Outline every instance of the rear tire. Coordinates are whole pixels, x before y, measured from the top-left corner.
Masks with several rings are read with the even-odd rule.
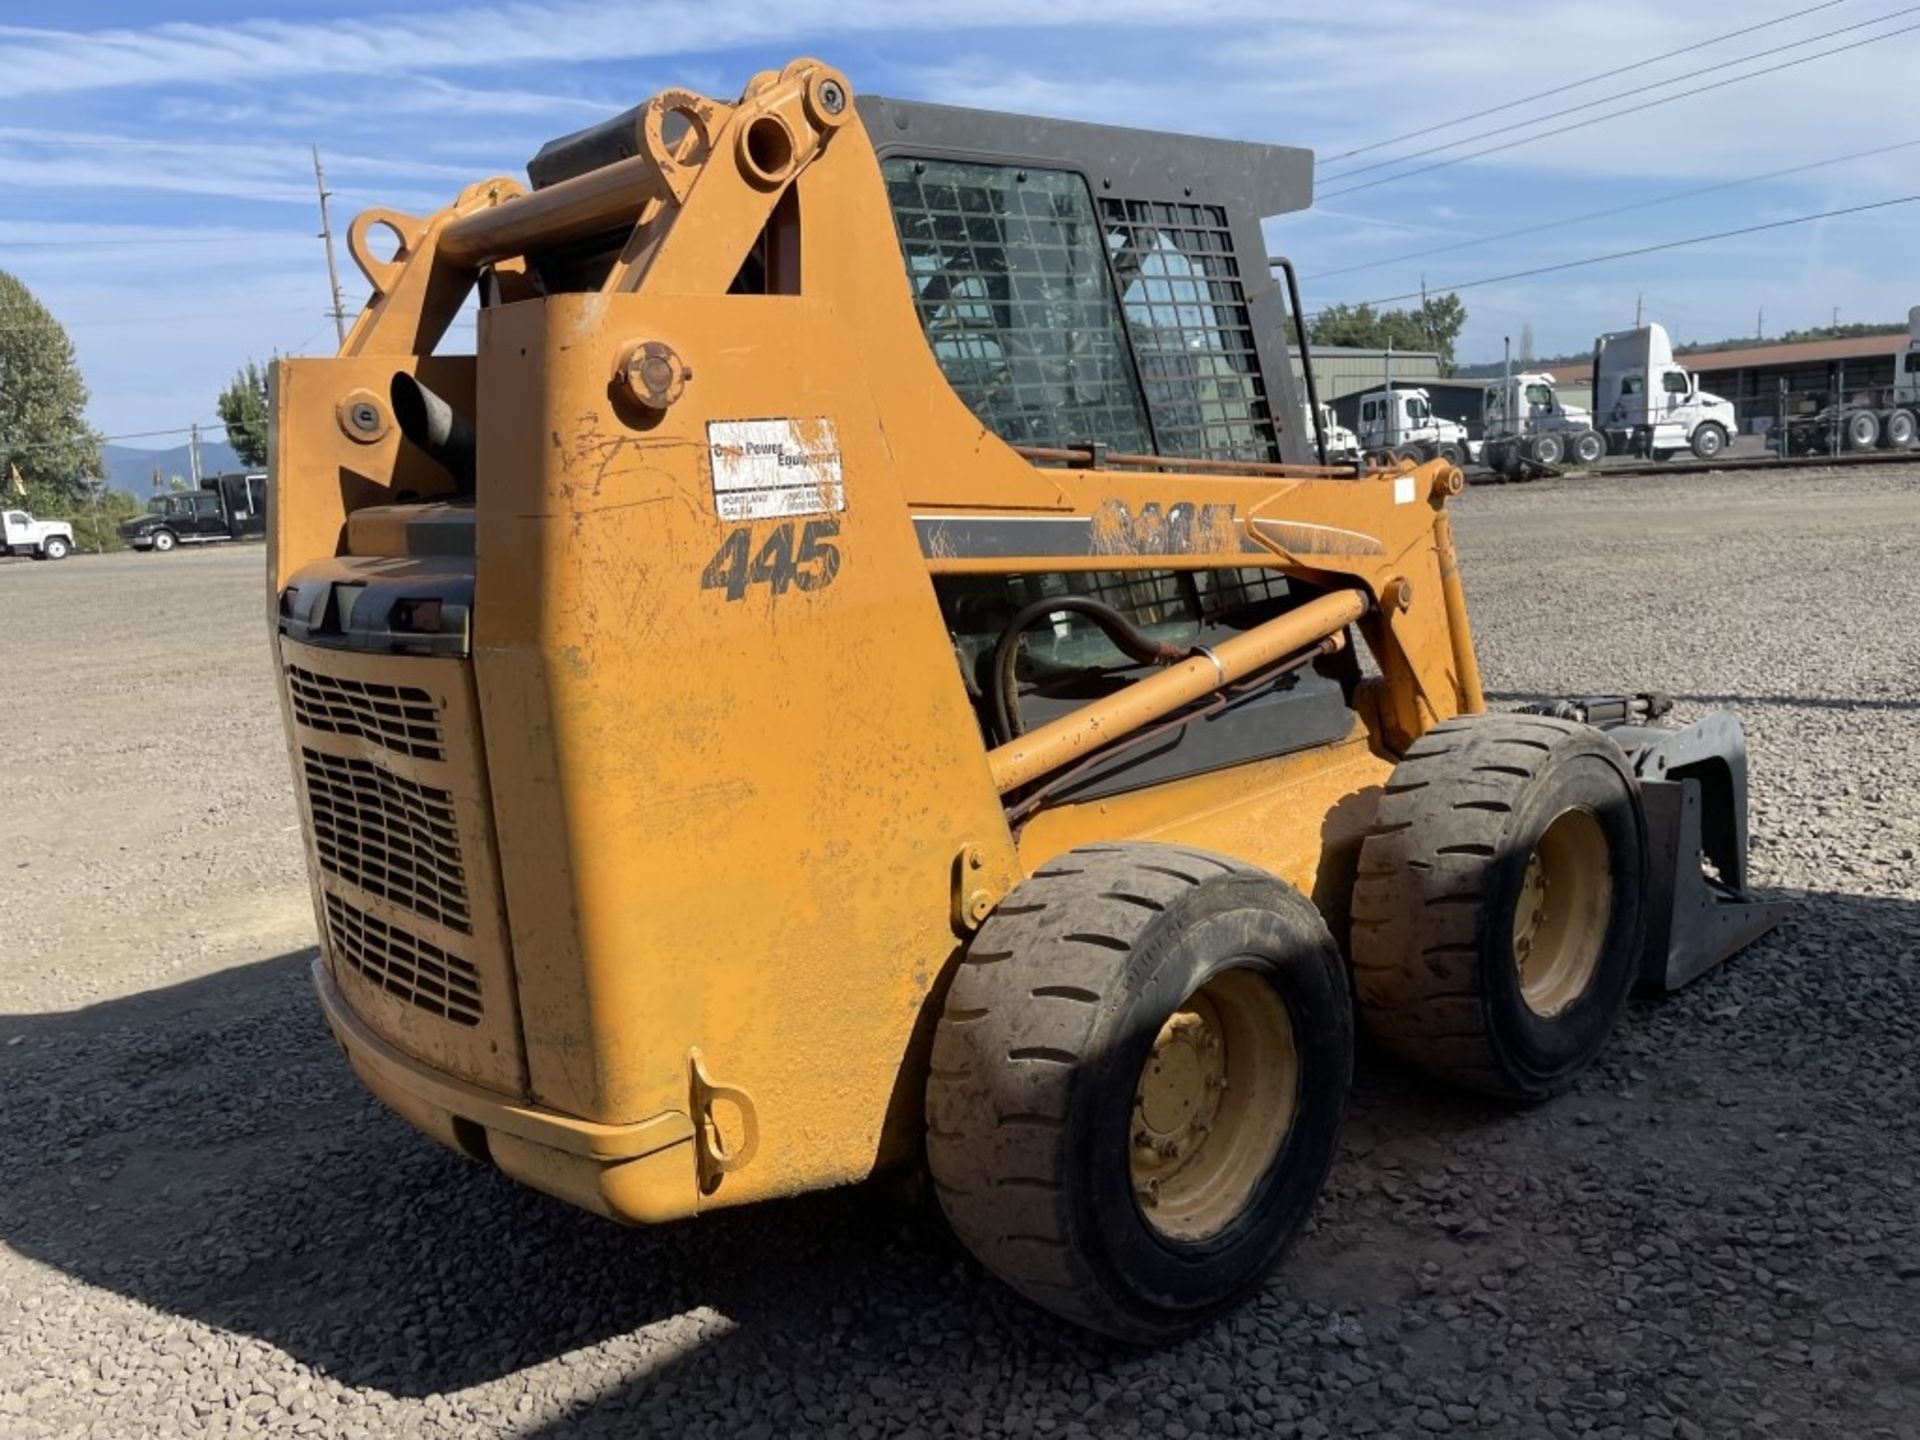
[[[965,1245],[988,1269],[1039,1305],[1076,1324],[1129,1342],[1160,1343],[1195,1329],[1255,1292],[1312,1209],[1331,1163],[1351,1075],[1353,1036],[1348,987],[1337,948],[1313,903],[1279,879],[1218,856],[1171,846],[1133,844],[1068,851],[1016,888],[980,928],[956,972],[937,1028],[927,1089],[927,1159],[944,1212]]]
[[[1437,1077],[1498,1097],[1535,1100],[1565,1087],[1593,1060],[1616,1022],[1638,970],[1644,941],[1648,862],[1644,820],[1626,759],[1597,729],[1541,715],[1463,715],[1434,728],[1410,747],[1385,788],[1375,826],[1362,845],[1352,911],[1352,948],[1356,994],[1364,1024],[1388,1049]]]
[[[1889,415],[1885,428],[1883,440],[1886,448],[1903,450],[1911,448],[1920,429],[1912,412],[1904,410],[1898,410]]]
[[[1877,447],[1880,439],[1880,421],[1872,411],[1860,410],[1847,415],[1844,422],[1843,438],[1847,449],[1851,451],[1867,451]]]
[[[1558,436],[1551,434],[1537,435],[1528,444],[1528,455],[1535,463],[1545,466],[1557,465],[1563,457],[1563,447]]]
[[[1597,431],[1586,431],[1575,437],[1572,447],[1572,454],[1575,461],[1583,465],[1595,465],[1606,455],[1606,440]]]

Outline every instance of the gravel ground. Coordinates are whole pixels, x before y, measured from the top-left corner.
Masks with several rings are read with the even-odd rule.
[[[1602,1064],[1561,1100],[1520,1111],[1439,1094],[1378,1058],[1364,1055],[1341,1159],[1314,1225],[1255,1305],[1184,1346],[1153,1356],[1082,1340],[987,1282],[935,1227],[871,1193],[828,1194],[648,1233],[618,1230],[466,1164],[387,1116],[350,1081],[305,990],[311,928],[264,649],[259,549],[0,567],[0,717],[9,774],[0,839],[0,1433],[11,1435],[321,1434],[1042,1435],[1920,1436],[1920,1151],[1911,1127],[1920,1000],[1920,762],[1910,576],[1920,543],[1920,471],[1551,482],[1469,492],[1457,519],[1488,682],[1498,697],[1666,685],[1687,712],[1734,707],[1752,738],[1757,880],[1797,904],[1788,927],[1677,998],[1635,1005]]]

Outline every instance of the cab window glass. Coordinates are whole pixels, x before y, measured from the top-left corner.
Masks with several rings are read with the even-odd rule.
[[[1688,376],[1685,372],[1669,371],[1663,376],[1665,392],[1670,395],[1679,395],[1689,393],[1691,388]]]
[[[987,427],[1010,443],[1051,446],[1097,441],[1134,453],[1153,449],[1145,404],[1128,352],[1124,321],[1108,268],[1104,236],[1084,179],[1072,173],[1000,165],[893,158],[882,166],[914,298],[928,343],[953,389]]]

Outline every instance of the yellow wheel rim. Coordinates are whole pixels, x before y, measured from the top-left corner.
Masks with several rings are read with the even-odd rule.
[[[1564,811],[1546,827],[1529,857],[1513,920],[1513,953],[1524,1004],[1543,1019],[1557,1015],[1584,994],[1594,974],[1605,943],[1611,907],[1612,887],[1607,840],[1593,812],[1577,808]]]
[[[1253,971],[1242,969],[1221,972],[1192,994],[1162,1027],[1140,1075],[1133,1108],[1130,1159],[1131,1177],[1140,1211],[1151,1227],[1170,1238],[1191,1243],[1222,1232],[1242,1210],[1282,1147],[1295,1113],[1300,1068],[1290,1017],[1274,988]]]

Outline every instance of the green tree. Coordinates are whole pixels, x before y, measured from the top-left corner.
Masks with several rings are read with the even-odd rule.
[[[63,327],[18,278],[0,270],[0,476],[9,479],[15,466],[28,487],[27,502],[52,511],[88,497],[88,480],[101,473],[100,436],[83,418],[89,394],[76,365],[73,347]]]
[[[1334,304],[1323,309],[1311,319],[1308,332],[1313,343],[1365,348],[1434,351],[1439,354],[1442,373],[1452,373],[1456,342],[1467,317],[1465,306],[1454,292],[1429,296],[1421,306],[1408,309],[1379,310],[1370,304]]]
[[[250,360],[216,399],[216,410],[225,427],[227,441],[245,467],[254,468],[264,466],[268,458],[267,373]]]

